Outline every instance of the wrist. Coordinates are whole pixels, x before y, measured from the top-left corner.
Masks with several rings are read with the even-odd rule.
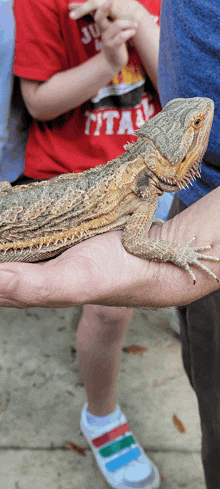
[[[105,76],[109,78],[109,81],[105,83],[108,83],[120,72],[123,67],[123,66],[116,64],[108,59],[103,51],[101,51],[97,56],[99,59],[100,66],[102,67],[102,71]]]

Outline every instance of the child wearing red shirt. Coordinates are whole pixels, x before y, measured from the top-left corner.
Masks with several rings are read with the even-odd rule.
[[[14,4],[16,23],[15,74],[21,78],[21,89],[25,103],[33,119],[30,129],[25,158],[25,175],[37,180],[53,177],[66,172],[80,172],[117,157],[123,150],[123,145],[134,140],[134,133],[143,123],[160,110],[159,98],[153,86],[157,83],[156,68],[159,32],[156,22],[159,18],[160,1],[144,0],[115,1],[89,0],[84,3],[78,2],[70,6],[71,14],[69,15],[68,0],[15,0]],[[77,344],[80,372],[85,386],[88,402],[83,409],[81,419],[81,428],[91,447],[101,471],[112,488],[142,487],[153,489],[159,488],[159,473],[130,433],[125,417],[116,404],[116,380],[120,365],[121,348],[132,314],[131,309],[86,305],[78,327]],[[128,12],[133,20],[124,18]]]

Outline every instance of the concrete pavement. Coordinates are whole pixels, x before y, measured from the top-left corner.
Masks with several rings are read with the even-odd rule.
[[[0,314],[0,451],[1,489],[109,489],[99,472],[87,443],[80,432],[79,423],[81,410],[86,398],[84,389],[78,373],[78,363],[75,351],[75,340],[80,308],[60,309],[40,309],[18,310],[10,308],[1,308]],[[200,453],[201,436],[196,397],[190,386],[183,370],[180,349],[180,341],[170,327],[170,323],[176,323],[172,310],[160,311],[151,311],[136,308],[124,345],[141,345],[148,349],[142,354],[123,354],[118,384],[118,402],[126,415],[131,429],[139,442],[158,467],[162,477],[161,489],[205,489],[205,485]],[[70,441],[85,449],[85,456],[77,454],[65,448],[65,441]],[[187,432],[182,434],[173,423],[174,414],[180,419]]]

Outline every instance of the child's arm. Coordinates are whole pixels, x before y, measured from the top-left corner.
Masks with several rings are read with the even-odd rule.
[[[62,114],[67,112],[76,107],[81,105],[95,95],[99,89],[108,84],[112,79],[128,61],[128,54],[125,42],[136,34],[137,23],[132,21],[118,19],[113,22],[107,19],[110,1],[108,1],[97,11],[98,21],[102,36],[102,49],[100,53],[78,66],[51,76],[46,82],[42,82],[21,78],[21,85],[22,94],[27,107],[31,115],[38,120],[50,120],[55,118]]]
[[[133,38],[134,44],[138,52],[142,62],[144,68],[155,88],[158,90],[158,67],[159,45],[159,41],[160,31],[159,27],[152,18],[148,11],[140,4],[140,6],[137,10],[135,19],[139,24],[134,37]]]
[[[140,2],[136,0],[112,0],[109,12],[110,16],[114,19],[129,19],[138,22],[138,27],[135,35],[133,39],[136,48],[138,52],[145,70],[157,90],[158,87],[157,73],[158,69],[159,41],[159,34],[160,32],[159,27],[153,19],[152,16]],[[71,2],[69,5],[71,18],[78,19],[89,13],[91,14],[100,8],[100,5],[105,4],[105,0],[88,0],[82,3],[76,2]]]

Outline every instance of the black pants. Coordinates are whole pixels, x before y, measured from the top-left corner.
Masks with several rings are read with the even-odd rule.
[[[197,396],[201,421],[202,435],[202,455],[207,487],[207,489],[220,489],[220,290],[212,293],[199,300],[188,305],[178,308],[180,316],[181,328],[182,351],[184,367],[189,378],[191,384]],[[169,215],[169,219],[173,217],[187,207],[175,196]]]

